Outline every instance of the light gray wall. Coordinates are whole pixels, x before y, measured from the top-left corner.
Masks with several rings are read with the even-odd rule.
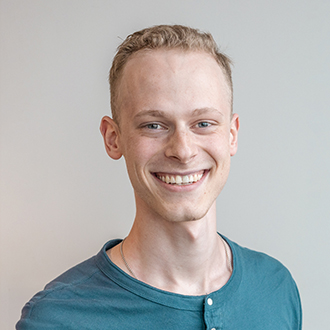
[[[330,68],[329,64],[330,2],[326,0],[303,1],[227,0],[208,1],[168,0],[119,1],[115,0],[1,0],[0,5],[1,78],[0,157],[0,230],[0,329],[11,329],[19,317],[22,306],[31,296],[61,272],[96,253],[107,239],[126,236],[134,216],[133,194],[122,161],[115,162],[106,156],[98,129],[101,117],[109,112],[107,73],[116,47],[129,33],[147,26],[163,23],[187,24],[211,32],[221,47],[234,59],[235,112],[240,113],[241,123],[238,154],[232,159],[232,171],[226,187],[218,200],[218,230],[241,244],[267,253],[281,260],[291,271],[299,286],[304,308],[304,329],[328,329],[328,312],[330,307],[329,178]]]

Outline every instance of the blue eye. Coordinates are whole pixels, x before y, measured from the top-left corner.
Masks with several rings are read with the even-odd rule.
[[[200,122],[196,125],[198,125],[198,127],[202,128],[209,127],[211,124],[207,122]]]
[[[158,129],[162,127],[160,125],[155,123],[152,123],[145,126],[149,129]]]

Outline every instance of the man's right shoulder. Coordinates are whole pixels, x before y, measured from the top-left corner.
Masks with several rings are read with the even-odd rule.
[[[60,327],[61,325],[57,323],[61,317],[62,320],[64,315],[73,307],[72,302],[74,301],[87,299],[92,291],[96,281],[92,278],[97,277],[100,271],[95,262],[95,257],[91,257],[91,258],[69,269],[46,285],[44,289],[33,296],[23,307],[20,321],[16,324],[16,329],[20,330],[31,329],[54,329],[54,324],[56,324]],[[84,292],[83,296],[80,295]]]

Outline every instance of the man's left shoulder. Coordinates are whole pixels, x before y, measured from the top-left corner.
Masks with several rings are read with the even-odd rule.
[[[269,255],[263,252],[256,251],[246,247],[241,246],[238,244],[229,240],[228,241],[233,252],[234,258],[238,259],[241,264],[246,268],[255,270],[262,270],[268,272],[268,271],[272,273],[281,271],[285,273],[290,274],[288,270],[280,261]]]
[[[277,287],[285,288],[297,292],[297,286],[290,272],[287,267],[283,265],[280,261],[265,253],[256,251],[239,245],[236,243],[229,241],[231,247],[233,252],[234,262],[234,269],[235,266],[241,270],[242,274],[242,281],[248,281],[250,284],[255,283],[257,287],[261,287],[265,286],[273,291]]]
[[[299,293],[295,282],[289,270],[278,260],[264,253],[253,250],[239,245],[229,240],[227,240],[232,250],[233,256],[233,271],[232,280],[239,282],[237,289],[231,296],[229,313],[232,313],[232,319],[235,319],[235,329],[246,328],[247,322],[250,326],[249,329],[301,329],[302,319],[302,311]]]

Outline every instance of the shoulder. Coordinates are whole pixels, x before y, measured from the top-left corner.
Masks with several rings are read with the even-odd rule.
[[[99,272],[95,265],[94,257],[79,264],[68,270],[58,277],[46,285],[44,289],[33,296],[29,302],[25,304],[22,310],[21,320],[16,325],[17,329],[50,329],[50,323],[55,325],[55,320],[59,314],[64,312],[71,300],[76,299],[80,287],[86,285],[88,286],[92,278]]]
[[[100,272],[96,264],[95,256],[80,263],[66,271],[53,280],[45,286],[44,290],[35,295],[32,300],[37,300],[43,298],[47,296],[52,296],[61,295],[62,292],[69,291],[73,292],[78,287],[90,284],[92,283],[94,278]]]
[[[282,295],[289,300],[293,300],[300,304],[300,298],[297,286],[289,270],[278,260],[264,253],[252,250],[226,239],[228,242],[231,248],[233,256],[233,275],[239,278],[241,285],[240,287],[247,291],[252,290],[251,294],[254,295],[265,296],[269,295],[278,296]]]
[[[233,253],[234,262],[234,266],[243,268],[241,269],[246,273],[243,275],[254,275],[267,276],[272,275],[272,277],[276,276],[285,277],[292,277],[288,269],[278,260],[262,252],[259,252],[239,245],[229,240],[228,241]]]
[[[61,328],[61,320],[70,320],[74,316],[78,319],[83,319],[86,306],[89,306],[91,301],[97,300],[100,295],[104,294],[104,286],[111,290],[113,283],[103,273],[99,266],[99,262],[104,258],[105,250],[110,242],[108,242],[98,254],[75,266],[65,272],[47,284],[43,290],[34,295],[31,299],[23,308],[21,318],[15,327],[19,330],[35,329],[54,329]]]
[[[301,325],[302,314],[300,297],[297,286],[289,270],[278,260],[264,253],[255,251],[241,246],[228,240],[233,253],[234,268],[233,275],[239,277],[240,284],[238,292],[240,299],[244,302],[244,306],[247,305],[256,310],[260,311],[269,318],[278,315],[281,322],[284,320],[290,324],[290,329],[300,329]]]

